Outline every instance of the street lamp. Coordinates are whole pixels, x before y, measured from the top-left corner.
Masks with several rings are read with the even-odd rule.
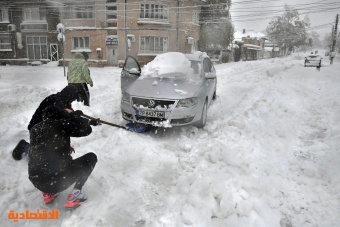
[[[64,36],[65,30],[65,28],[63,24],[62,23],[58,23],[60,24],[57,24],[57,29],[58,33],[57,38],[59,42],[61,42],[62,49],[63,63],[64,73],[64,77],[66,76],[65,65],[64,50],[65,34]]]

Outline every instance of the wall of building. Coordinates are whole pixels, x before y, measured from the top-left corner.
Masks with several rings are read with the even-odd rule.
[[[79,19],[65,16],[63,12],[68,10],[67,6],[62,8],[61,4],[52,6],[34,3],[30,4],[34,7],[38,5],[42,8],[48,28],[46,31],[28,31],[22,32],[22,49],[16,49],[16,58],[27,58],[27,53],[26,36],[45,36],[47,39],[47,45],[48,53],[46,58],[50,58],[50,44],[57,45],[58,49],[59,58],[62,59],[63,53],[66,62],[74,58],[74,53],[84,51],[89,54],[89,62],[104,64],[110,58],[110,65],[114,64],[118,65],[118,61],[112,61],[109,54],[115,53],[117,60],[124,61],[127,54],[131,55],[137,58],[142,64],[151,61],[158,53],[172,51],[179,51],[184,53],[188,53],[192,52],[199,38],[200,27],[198,23],[193,23],[193,11],[200,11],[202,1],[195,0],[173,1],[119,0],[115,1],[99,0],[90,0],[81,2],[94,4],[93,18]],[[141,10],[141,4],[163,5],[168,7],[168,16],[166,20],[158,19],[146,19],[140,16]],[[166,44],[161,51],[152,51],[149,53],[141,50],[141,37],[162,37],[166,38]],[[23,18],[22,6],[27,7],[27,4],[20,4],[21,0],[18,0],[17,4],[10,4],[16,14],[12,22],[19,28]],[[76,49],[74,47],[74,37],[89,37],[89,47]],[[62,45],[57,39],[57,34],[56,27],[58,23],[63,23],[66,29],[65,34],[65,41]],[[112,18],[108,19],[108,6],[115,6],[117,3],[117,19]],[[14,58],[13,52],[7,53],[0,53],[1,58],[7,57]],[[108,38],[118,39],[118,45],[114,44],[107,44]],[[126,45],[126,34],[131,40],[131,47],[127,51]],[[81,4],[70,0],[66,1],[62,1],[62,4]],[[101,50],[99,55],[97,50]],[[190,37],[190,43],[187,42]],[[3,28],[1,32],[5,32]]]
[[[187,37],[191,37],[198,40],[199,36],[199,25],[192,23],[193,14],[192,13],[194,9],[199,11],[200,7],[194,7],[193,1],[188,1],[180,2],[179,11],[177,5],[177,1],[159,2],[155,1],[153,2],[149,1],[127,0],[128,3],[125,8],[124,4],[119,4],[118,11],[118,28],[119,56],[119,60],[123,61],[126,57],[127,54],[133,56],[140,62],[143,64],[149,62],[155,57],[157,53],[148,53],[141,51],[140,47],[141,43],[141,37],[167,37],[167,46],[166,51],[178,51],[186,53],[191,52],[191,44],[187,44]],[[168,8],[168,20],[146,19],[140,17],[141,7],[143,3],[149,3],[162,5],[166,5]],[[127,53],[126,46],[125,35],[132,35],[135,37],[135,41],[131,43],[131,47]],[[122,3],[125,1],[116,1]],[[126,32],[125,29],[125,22],[126,24]],[[187,6],[193,6],[192,8]]]

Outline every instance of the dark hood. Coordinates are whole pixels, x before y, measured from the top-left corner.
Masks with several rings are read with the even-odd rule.
[[[57,94],[59,95],[61,100],[66,103],[70,103],[74,101],[79,97],[79,93],[77,87],[72,85],[68,85],[60,92]]]

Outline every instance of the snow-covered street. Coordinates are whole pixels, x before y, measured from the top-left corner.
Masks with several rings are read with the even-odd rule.
[[[147,227],[289,227],[312,226],[328,227],[339,226],[340,220],[340,56],[336,57],[333,65],[329,65],[329,59],[324,56],[323,65],[319,71],[314,67],[303,67],[304,52],[283,58],[244,62],[238,62],[216,65],[218,79],[217,86],[217,98],[208,110],[207,124],[203,130],[193,127],[169,128],[154,128],[148,133],[135,133],[105,125],[93,127],[93,134],[82,138],[72,138],[72,144],[75,149],[75,158],[89,152],[97,153],[98,163],[83,189],[89,200],[72,212],[63,209],[67,196],[72,188],[62,192],[53,204],[44,206],[42,195],[28,179],[27,158],[17,162],[12,159],[11,152],[20,139],[29,140],[28,124],[36,108],[45,97],[60,90],[68,84],[62,68],[53,63],[40,66],[0,66],[0,142],[0,182],[1,226],[45,226],[80,227],[84,226]],[[124,125],[120,110],[120,68],[107,67],[103,68],[90,68],[94,85],[91,89],[91,107],[74,102],[73,107],[102,120]],[[26,210],[33,212],[39,210],[59,210],[59,220],[7,220],[10,210],[20,213]]]

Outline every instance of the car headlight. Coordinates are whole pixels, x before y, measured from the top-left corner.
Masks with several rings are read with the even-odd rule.
[[[198,101],[197,97],[193,97],[193,98],[182,99],[178,102],[176,107],[178,108],[181,107],[189,108],[195,106],[198,102]]]
[[[125,102],[130,103],[130,95],[128,93],[124,92],[122,95],[122,101]]]

